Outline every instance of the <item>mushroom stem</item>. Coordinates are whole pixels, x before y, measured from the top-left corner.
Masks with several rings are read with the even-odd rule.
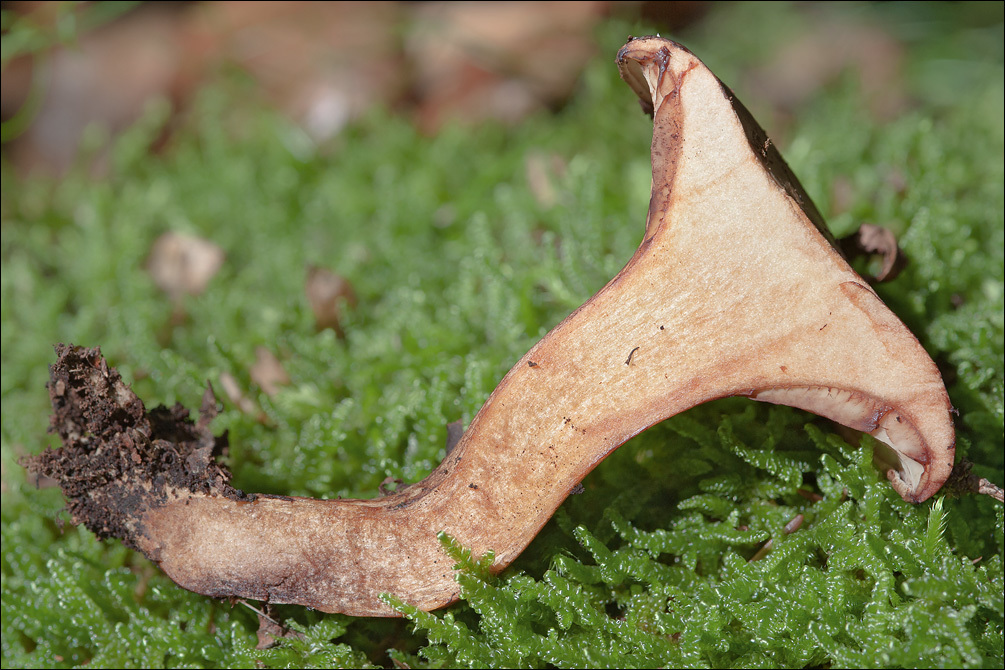
[[[519,555],[579,481],[618,446],[655,423],[709,400],[735,395],[802,408],[871,434],[890,447],[895,463],[887,476],[904,499],[919,502],[933,495],[950,473],[955,447],[950,403],[937,368],[915,338],[836,251],[815,207],[762,131],[729,90],[690,52],[667,39],[649,37],[629,41],[616,56],[622,76],[654,113],[653,186],[645,234],[638,250],[616,277],[534,346],[504,377],[447,458],[422,482],[375,500],[320,500],[259,495],[250,500],[222,494],[219,487],[192,494],[192,487],[173,487],[139,513],[130,539],[183,587],[203,594],[299,604],[354,615],[396,616],[379,598],[385,591],[425,611],[443,606],[459,597],[451,562],[436,537],[443,530],[477,554],[494,550],[494,570],[501,570]]]

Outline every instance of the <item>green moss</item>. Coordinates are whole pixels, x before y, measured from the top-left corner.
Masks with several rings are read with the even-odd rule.
[[[386,475],[416,482],[442,458],[447,422],[471,418],[512,362],[619,269],[637,245],[648,199],[649,128],[609,61],[629,29],[611,24],[600,33],[603,56],[586,71],[578,97],[561,113],[536,117],[516,128],[448,129],[424,138],[402,120],[379,111],[351,127],[329,147],[313,148],[290,123],[254,106],[235,106],[240,83],[208,91],[164,153],[149,155],[169,110],[157,106],[111,149],[110,173],[98,181],[77,170],[62,180],[20,179],[3,164],[2,243],[2,662],[4,666],[315,666],[380,664],[502,666],[792,666],[825,665],[1002,667],[1003,509],[986,499],[947,499],[912,507],[899,499],[871,465],[871,442],[855,451],[834,434],[830,424],[794,410],[728,399],[697,408],[637,437],[599,466],[510,570],[495,578],[455,547],[465,602],[433,615],[400,608],[410,621],[363,620],[283,606],[278,612],[306,636],[257,652],[254,612],[182,591],[140,556],[59,522],[60,492],[30,485],[15,460],[48,444],[45,384],[54,341],[100,346],[148,404],[181,402],[195,407],[206,380],[232,373],[264,410],[265,424],[228,404],[215,427],[230,430],[235,485],[248,490],[318,496],[372,496]],[[953,10],[855,6],[853,12],[906,39],[905,69],[915,104],[886,123],[874,120],[850,76],[822,89],[797,110],[782,150],[839,235],[866,219],[896,229],[912,262],[897,280],[878,289],[945,369],[953,403],[960,410],[959,449],[981,474],[1001,483],[1003,435],[1003,89],[1000,11],[988,20],[980,7],[953,5]],[[741,5],[718,9],[685,42],[732,84],[747,63],[770,59],[771,29],[781,38],[805,27],[806,13]],[[185,300],[186,321],[172,327],[172,307],[143,270],[151,242],[168,229],[200,234],[223,247],[228,259],[205,293]],[[315,330],[302,285],[311,264],[329,267],[352,281],[360,301],[347,317],[345,341]],[[568,167],[552,177],[557,204],[541,206],[530,192],[524,165],[531,152],[557,154]],[[253,388],[248,371],[260,344],[277,353],[293,382],[272,399]],[[834,212],[832,183],[849,178],[854,196],[842,212]],[[758,92],[736,87],[741,98],[757,109]],[[802,527],[787,536],[782,528],[801,513]],[[773,550],[750,562],[768,538]]]

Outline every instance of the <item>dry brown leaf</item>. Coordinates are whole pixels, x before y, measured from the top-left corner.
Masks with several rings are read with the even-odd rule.
[[[186,295],[197,295],[203,292],[212,278],[221,268],[225,258],[223,250],[211,241],[183,233],[166,232],[155,241],[147,262],[147,268],[155,284],[176,302]]]
[[[345,306],[353,307],[356,303],[355,293],[350,283],[342,277],[324,268],[313,266],[309,269],[305,287],[306,294],[314,316],[317,330],[332,328],[339,337],[343,337],[344,333],[341,323],[342,313]]]
[[[406,89],[407,68],[402,67],[400,41],[396,37],[402,8],[399,3],[205,2],[200,3],[146,3],[98,29],[82,34],[71,47],[52,49],[34,61],[35,73],[43,72],[46,94],[34,122],[16,142],[5,148],[20,169],[47,168],[60,173],[73,163],[84,128],[93,123],[114,135],[139,120],[151,99],[168,98],[180,109],[225,66],[238,65],[255,80],[260,94],[296,120],[316,143],[332,138],[345,124],[376,103],[393,103]],[[0,99],[6,119],[23,104],[32,85],[33,60],[16,58],[4,71]],[[21,3],[12,9],[20,14],[31,13],[43,24],[58,21],[58,3]]]
[[[889,229],[867,223],[861,225],[859,229],[854,233],[841,239],[839,244],[842,251],[849,259],[861,256],[879,255],[882,259],[882,266],[874,276],[865,276],[873,283],[879,283],[893,280],[906,266],[907,258],[900,250],[895,236]]]
[[[59,173],[70,167],[77,153],[84,130],[92,124],[114,135],[133,124],[143,115],[150,99],[175,97],[175,84],[184,61],[183,44],[179,38],[181,24],[178,12],[166,3],[147,3],[110,24],[82,35],[72,46],[56,48],[36,59],[33,65],[24,60],[12,69],[12,83],[24,83],[25,66],[43,76],[45,94],[41,106],[31,124],[15,144],[13,160],[25,171],[42,168]],[[16,89],[8,93],[7,71],[3,75],[4,105],[17,104],[18,93]],[[41,3],[41,10],[51,12],[60,3]]]
[[[257,384],[267,396],[274,396],[278,391],[280,386],[288,385],[291,381],[289,376],[280,362],[268,348],[259,345],[256,349],[256,361],[250,369],[250,376],[253,382]]]
[[[245,395],[236,378],[230,373],[225,371],[220,373],[220,384],[231,403],[233,404],[242,412],[249,415],[254,415],[258,413],[255,403]]]
[[[596,51],[592,31],[610,7],[607,2],[541,2],[532,4],[510,3],[437,2],[421,4],[414,8],[413,23],[405,45],[407,60],[415,66],[414,92],[419,101],[417,120],[423,129],[431,133],[449,119],[474,122],[489,118],[514,124],[533,111],[562,101],[570,94],[585,64]]]
[[[903,47],[892,35],[874,26],[844,21],[836,21],[829,17],[805,32],[796,40],[781,48],[768,64],[750,73],[747,88],[755,91],[784,111],[791,111],[850,68],[858,75],[862,91],[873,114],[882,119],[891,118],[904,108],[907,99],[902,84]]]
[[[543,207],[551,207],[558,203],[558,193],[555,183],[556,178],[561,178],[565,173],[566,165],[564,160],[558,155],[548,156],[539,152],[530,152],[525,159],[525,172],[528,185],[537,203]]]
[[[257,643],[255,648],[258,650],[266,650],[274,647],[278,644],[278,640],[284,638],[304,639],[304,635],[297,631],[288,628],[284,626],[267,614],[246,603],[244,604],[256,613],[259,622],[259,626],[256,632],[257,638]]]
[[[251,75],[268,98],[298,121],[315,141],[324,141],[336,135],[344,125],[375,103],[393,101],[403,93],[407,69],[401,66],[401,56],[395,32],[401,14],[398,3],[231,2],[210,2],[197,4],[189,15],[188,36],[191,47],[202,54],[198,64],[204,69],[224,63],[236,63]]]
[[[793,533],[802,525],[804,518],[802,514],[798,514],[783,526],[782,534],[787,535]],[[773,547],[773,538],[767,540],[757,552],[750,558],[748,562],[755,562],[765,557],[770,552]]]

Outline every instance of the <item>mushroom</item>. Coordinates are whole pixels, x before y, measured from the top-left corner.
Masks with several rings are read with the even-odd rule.
[[[305,605],[328,612],[377,616],[398,615],[379,596],[387,592],[425,611],[444,606],[459,598],[452,564],[437,538],[444,531],[476,554],[494,551],[493,571],[503,570],[523,550],[584,476],[626,440],[664,419],[711,399],[739,396],[802,408],[868,434],[889,446],[889,481],[907,501],[922,502],[942,486],[953,465],[954,437],[950,402],[937,368],[917,340],[837,252],[819,214],[764,133],[730,91],[690,51],[664,38],[631,39],[616,56],[621,74],[654,117],[652,194],[643,242],[621,272],[524,355],[498,385],[445,460],[423,481],[373,500],[327,500],[235,493],[219,470],[206,464],[212,440],[195,434],[200,451],[189,459],[209,475],[197,486],[188,477],[139,481],[121,496],[133,516],[125,523],[105,524],[156,562],[177,584],[199,593]],[[66,349],[60,353],[64,374],[49,387],[62,401],[78,392],[73,370],[94,369],[78,376],[108,384],[111,397],[135,410],[126,387],[93,351]],[[139,417],[126,443],[162,444]],[[70,419],[60,430],[71,438],[84,434]]]

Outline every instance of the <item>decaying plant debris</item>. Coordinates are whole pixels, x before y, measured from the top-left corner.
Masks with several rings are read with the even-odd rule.
[[[451,561],[443,554],[436,535],[444,531],[478,554],[494,552],[493,571],[501,570],[522,551],[579,481],[609,453],[646,427],[707,400],[735,395],[807,409],[872,435],[889,446],[888,478],[905,500],[926,500],[943,484],[953,465],[954,437],[949,400],[938,371],[918,342],[835,251],[818,212],[758,125],[715,76],[687,50],[661,37],[631,40],[617,55],[622,76],[653,114],[653,190],[644,238],[636,254],[609,284],[538,343],[505,376],[444,462],[427,479],[374,500],[318,500],[280,496],[248,496],[228,486],[226,473],[209,458],[217,445],[207,431],[211,398],[191,430],[167,431],[129,390],[93,349],[61,348],[50,389],[64,449],[34,459],[31,466],[63,481],[72,516],[100,534],[121,536],[159,564],[181,586],[203,594],[296,603],[356,615],[396,615],[379,597],[385,591],[420,609],[434,609],[458,598]],[[183,412],[175,410],[174,421],[184,427]]]
[[[57,362],[51,366],[48,389],[53,409],[50,430],[58,434],[64,446],[24,460],[30,470],[43,472],[59,481],[67,501],[67,508],[75,523],[81,523],[101,538],[119,538],[130,547],[142,549],[142,542],[136,533],[144,533],[139,522],[145,512],[171,500],[180,491],[219,495],[237,501],[254,499],[229,486],[230,473],[213,459],[227,447],[226,435],[216,438],[209,429],[209,423],[216,415],[216,399],[211,389],[206,390],[197,422],[189,420],[189,411],[179,404],[171,408],[161,406],[149,411],[123,381],[117,370],[108,366],[99,349],[61,345],[56,346]]]
[[[893,233],[885,228],[871,224],[862,224],[859,229],[850,235],[839,240],[839,248],[849,259],[858,256],[878,256],[881,260],[881,265],[875,275],[867,278],[872,283],[891,281],[897,277],[907,264],[907,259],[901,250]]]

